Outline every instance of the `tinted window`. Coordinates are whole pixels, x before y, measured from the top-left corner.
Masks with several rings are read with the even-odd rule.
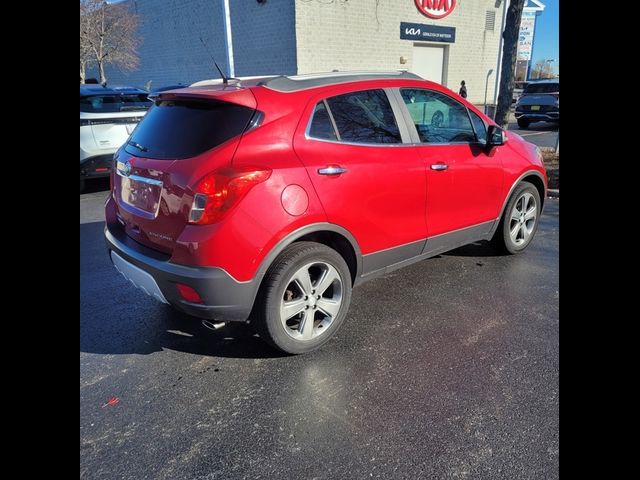
[[[332,140],[338,140],[329,116],[328,112],[323,102],[319,102],[315,107],[309,131],[309,135],[314,138]]]
[[[178,159],[192,157],[213,148],[242,133],[253,115],[254,109],[219,101],[161,100],[152,107],[132,134],[125,149],[129,154],[159,159]]]
[[[385,92],[381,90],[367,90],[338,96],[326,99],[336,124],[340,137],[342,141],[358,143],[378,143],[382,144],[401,143],[400,133],[392,110]]]
[[[487,131],[486,126],[483,120],[475,113],[473,111],[469,110],[470,115],[472,120],[476,135],[479,142],[486,143],[487,139]]]
[[[428,143],[475,142],[476,138],[466,109],[463,105],[449,97],[434,91],[421,89],[401,89],[401,94],[417,130],[421,143]]]
[[[530,83],[524,88],[524,93],[559,93],[559,83]]]
[[[124,111],[147,110],[153,103],[149,101],[146,94],[141,93],[139,94],[117,94],[95,95],[80,97],[80,111],[94,113],[108,113]]]

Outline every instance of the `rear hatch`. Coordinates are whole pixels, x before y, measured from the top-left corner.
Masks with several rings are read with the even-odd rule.
[[[252,93],[245,89],[206,89],[188,88],[175,92],[162,93],[156,98],[155,103],[124,146],[116,155],[116,168],[113,177],[114,197],[118,206],[118,218],[128,235],[142,244],[169,254],[173,251],[177,239],[187,224],[193,198],[192,188],[203,176],[230,163],[240,140],[241,135],[249,124],[255,111],[256,103]]]
[[[518,106],[542,106],[551,107],[556,106],[559,100],[559,83],[530,83],[525,88],[518,102]]]
[[[85,95],[80,97],[80,126],[90,126],[96,144],[98,148],[114,150],[122,145],[152,104],[145,93],[122,93],[108,92],[110,93]]]

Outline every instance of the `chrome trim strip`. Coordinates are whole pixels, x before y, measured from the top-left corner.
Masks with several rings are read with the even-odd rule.
[[[125,175],[121,172],[119,168],[116,168],[116,172],[120,177],[131,179],[136,181],[153,185],[162,187],[163,186],[163,182],[159,180],[149,178],[140,176],[138,175]]]
[[[138,175],[130,175],[124,178],[127,178],[140,182],[162,187],[163,186],[163,182],[159,180],[149,178],[140,176]],[[118,172],[121,176],[123,176],[122,175]]]

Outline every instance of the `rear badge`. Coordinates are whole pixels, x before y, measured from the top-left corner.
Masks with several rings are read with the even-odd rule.
[[[148,235],[156,238],[168,241],[174,241],[172,240],[174,239],[167,235],[153,232],[148,232]]]

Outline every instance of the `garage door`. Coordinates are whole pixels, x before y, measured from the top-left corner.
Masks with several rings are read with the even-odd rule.
[[[412,71],[425,79],[433,81],[442,84],[443,80],[444,48],[442,47],[433,46],[413,45],[413,67]]]

